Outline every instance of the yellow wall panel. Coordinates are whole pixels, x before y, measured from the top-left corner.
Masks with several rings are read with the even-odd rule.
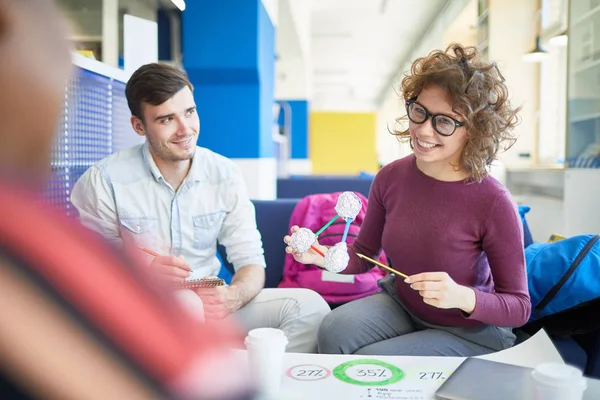
[[[309,147],[313,174],[356,174],[362,171],[374,173],[378,168],[376,148],[376,113],[350,113],[312,112],[310,116],[310,136]]]

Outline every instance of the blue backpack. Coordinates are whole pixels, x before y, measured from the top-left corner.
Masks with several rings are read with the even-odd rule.
[[[549,334],[558,335],[569,335],[585,333],[600,329],[600,235],[580,235],[552,243],[533,243],[525,249],[529,289],[532,306],[532,314],[530,320],[526,326],[532,330],[536,330],[543,327]]]

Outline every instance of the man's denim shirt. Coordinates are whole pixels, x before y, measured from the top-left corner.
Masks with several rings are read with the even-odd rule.
[[[164,179],[152,158],[147,142],[132,148],[118,152],[99,162],[86,171],[74,186],[71,196],[71,203],[78,209],[81,224],[101,234],[111,241],[121,244],[124,238],[133,239],[136,244],[163,255],[182,255],[193,269],[192,279],[219,273],[220,263],[216,256],[216,246],[217,240],[226,247],[228,260],[232,263],[236,271],[249,264],[265,266],[261,237],[256,225],[254,206],[249,199],[240,169],[234,162],[205,148],[197,147],[189,173],[176,192]]]

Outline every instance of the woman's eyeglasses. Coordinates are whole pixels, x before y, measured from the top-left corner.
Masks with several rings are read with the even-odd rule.
[[[432,117],[432,126],[437,133],[443,136],[451,136],[458,127],[464,126],[464,122],[461,122],[449,116],[442,114],[432,114],[423,106],[414,100],[411,99],[406,102],[407,114],[411,122],[418,124],[423,124],[428,118]]]

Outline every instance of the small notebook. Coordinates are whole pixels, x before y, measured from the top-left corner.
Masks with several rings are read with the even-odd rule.
[[[223,279],[215,277],[208,277],[210,278],[194,279],[185,281],[178,285],[178,288],[182,289],[199,288],[211,287],[224,286],[225,282]]]
[[[532,369],[524,367],[475,358],[467,358],[435,393],[435,399],[452,400],[533,400],[533,384],[531,375]]]

